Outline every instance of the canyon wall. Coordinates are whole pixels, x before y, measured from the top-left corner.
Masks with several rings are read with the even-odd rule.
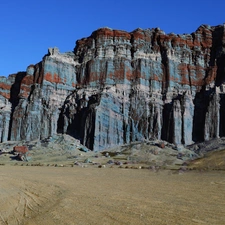
[[[194,142],[208,140],[212,138],[225,136],[225,82],[225,25],[211,27],[203,24],[193,34],[166,34],[158,28],[145,30],[137,29],[132,32],[128,32],[103,28],[94,31],[91,36],[77,41],[73,51],[61,54],[57,48],[50,48],[48,52],[38,64],[28,66],[26,72],[22,72],[5,77],[0,77],[0,141],[4,142],[8,140],[30,140],[46,138],[57,133],[66,133],[78,139],[90,149],[99,150],[118,145],[135,141],[154,139],[161,139],[178,145],[181,144],[188,145]]]

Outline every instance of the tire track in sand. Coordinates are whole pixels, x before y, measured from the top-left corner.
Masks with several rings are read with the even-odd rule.
[[[58,199],[62,197],[62,192],[59,187],[47,183],[43,181],[43,183],[28,180],[22,181],[14,176],[9,176],[0,174],[0,200],[1,204],[0,217],[0,225],[20,225],[25,224],[30,221],[28,219],[34,218],[51,208],[58,202],[57,198]]]

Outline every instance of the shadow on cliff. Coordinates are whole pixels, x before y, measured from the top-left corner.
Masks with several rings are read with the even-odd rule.
[[[100,95],[96,95],[90,96],[90,97],[86,106],[83,105],[85,102],[84,98],[79,99],[76,95],[74,96],[76,103],[74,104],[68,99],[72,96],[68,96],[61,110],[57,124],[57,133],[62,133],[67,134],[79,140],[80,140],[81,144],[85,145],[89,149],[93,150],[94,146],[94,134],[95,130],[96,110],[96,106],[99,105],[100,101]]]
[[[195,105],[194,109],[193,126],[193,130],[192,135],[194,143],[195,142],[200,142],[204,141],[204,136],[205,122],[206,114],[209,103],[209,97],[205,94],[205,90],[204,89],[203,91],[204,87],[200,92],[196,94],[194,101],[194,105]]]
[[[10,101],[12,105],[12,109],[10,117],[9,131],[8,136],[8,140],[10,140],[12,129],[12,120],[15,109],[19,102],[19,96],[21,83],[23,79],[26,75],[26,72],[17,72],[19,73],[15,74],[15,81],[13,85],[11,86],[10,93],[10,97],[9,101]]]
[[[225,75],[224,77],[225,73],[225,54],[220,55],[217,59],[217,69],[216,82],[216,86],[220,86],[221,84],[225,82]]]
[[[216,68],[215,81],[216,86],[220,86],[225,80],[225,75],[224,77],[225,71],[225,55],[223,50],[220,46],[224,46],[223,40],[224,32],[224,27],[218,27],[213,31],[212,36],[212,45],[210,49],[210,54],[209,67],[207,71],[206,72],[205,80],[209,79],[209,80],[214,79],[213,72],[213,68],[217,67]],[[211,79],[210,78],[210,76],[212,76]]]
[[[221,105],[220,110],[220,134],[219,132],[220,137],[224,137],[225,135],[225,116],[224,118],[225,112],[225,94],[221,94],[220,99],[220,107]]]
[[[61,112],[58,120],[57,133],[64,133],[69,135],[79,140],[80,140],[81,144],[85,145],[89,149],[93,150],[94,139],[95,121],[95,109],[93,108],[84,108],[75,114],[72,119],[69,119],[69,114],[68,116],[65,112]]]
[[[173,103],[169,103],[171,104],[165,104],[163,110],[163,122],[162,131],[161,129],[162,134],[161,136],[162,140],[165,140],[172,143],[173,139]]]

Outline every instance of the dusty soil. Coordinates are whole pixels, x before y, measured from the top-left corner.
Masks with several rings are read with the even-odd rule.
[[[186,149],[175,149],[168,144],[163,148],[153,143],[136,143],[126,146],[121,146],[101,152],[88,151],[75,140],[68,136],[57,136],[50,140],[37,141],[27,143],[11,142],[0,144],[1,153],[0,158],[0,201],[1,205],[0,216],[0,225],[49,225],[53,224],[72,225],[100,225],[125,224],[130,225],[169,224],[179,224],[183,225],[190,224],[225,224],[225,150],[209,152],[205,146],[192,146],[203,156],[195,158],[197,155],[194,150]],[[10,151],[17,145],[25,145],[29,147],[29,160],[25,162],[15,160]],[[222,150],[223,144],[219,143]]]
[[[66,167],[14,166],[6,165],[0,167],[0,200],[1,204],[0,217],[0,224],[8,224],[12,225],[22,224],[37,225],[66,224],[75,225],[80,224],[84,225],[89,224],[135,224],[161,224],[218,224],[225,224],[225,172],[204,172],[190,171],[182,173],[176,173],[166,170],[155,172],[145,169],[98,168]]]

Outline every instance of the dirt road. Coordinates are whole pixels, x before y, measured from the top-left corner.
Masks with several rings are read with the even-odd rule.
[[[126,225],[150,224],[159,225],[168,224],[213,224],[220,225],[225,224],[225,172],[188,172],[180,174],[174,174],[169,171],[160,171],[156,173],[148,170],[143,170],[111,168],[95,168],[65,167],[63,168],[55,167],[0,166],[0,201],[1,205],[0,216],[0,224],[15,225],[19,224],[40,225],[49,225],[53,224],[66,225],[97,225],[128,224]]]

